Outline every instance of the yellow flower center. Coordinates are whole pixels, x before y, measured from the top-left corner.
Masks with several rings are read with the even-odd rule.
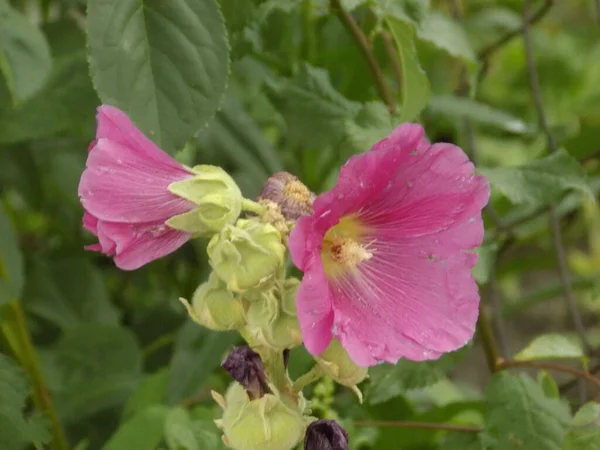
[[[353,269],[357,267],[360,263],[373,257],[373,249],[369,249],[369,244],[365,245],[363,237],[368,229],[361,223],[359,219],[353,216],[348,216],[342,218],[337,225],[333,227],[325,234],[321,251],[322,260],[325,273],[328,278],[336,278],[344,275]]]

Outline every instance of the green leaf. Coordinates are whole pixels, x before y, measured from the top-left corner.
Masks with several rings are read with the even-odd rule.
[[[438,450],[485,450],[479,434],[473,433],[451,433],[447,437],[440,446]]]
[[[510,374],[506,372],[502,372],[495,375],[486,390],[486,424],[484,430],[484,441],[491,450],[520,450],[525,449],[548,450],[560,450],[570,418],[570,414],[568,406],[560,400],[548,398],[540,386],[531,378],[523,374]]]
[[[219,365],[224,358],[225,354],[239,338],[236,333],[214,332],[202,327],[190,320],[182,328],[179,333],[174,354],[172,359],[167,394],[167,400],[169,404],[176,404],[195,393],[201,388],[202,384]]]
[[[420,66],[419,63],[414,40],[415,31],[413,25],[405,21],[402,21],[392,17],[387,19],[388,26],[391,32],[398,49],[402,68],[402,107],[399,122],[405,122],[415,119],[425,107],[429,101],[430,95],[430,85],[426,74]]]
[[[514,204],[527,204],[540,206],[548,204],[557,199],[568,189],[576,189],[593,197],[592,191],[588,183],[585,171],[579,163],[563,150],[561,150],[546,157],[525,165],[514,167],[480,169],[480,173],[488,178],[492,186],[503,194]]]
[[[0,203],[0,306],[1,306],[13,300],[20,298],[24,281],[23,264],[23,258],[18,243],[18,239],[11,224],[10,220],[3,207],[2,203]]]
[[[146,377],[138,386],[127,402],[124,409],[123,417],[128,417],[140,411],[147,409],[152,406],[164,404],[165,396],[169,373],[169,368],[165,367]]]
[[[557,399],[560,397],[560,393],[559,388],[552,376],[545,370],[538,371],[537,381],[546,396],[550,398]]]
[[[224,92],[229,70],[227,37],[223,18],[216,0],[92,0],[88,6],[88,42],[91,72],[101,100],[119,107],[128,113],[132,120],[142,131],[164,149],[171,152],[182,147],[215,113]]]
[[[167,417],[165,423],[165,439],[170,450],[218,450],[225,449],[218,429],[212,420],[208,418],[200,418],[200,420],[194,420],[187,411],[181,408],[173,408]],[[193,414],[202,416],[207,414]]]
[[[559,359],[586,359],[585,353],[579,340],[574,336],[566,336],[554,333],[541,335],[536,337],[522,350],[518,354],[514,356],[514,360],[520,360]]]
[[[12,96],[14,104],[23,101],[30,97],[39,90],[50,71],[52,62],[49,47],[43,34],[37,27],[30,23],[26,17],[18,11],[10,7],[8,0],[0,0],[0,71],[3,75],[8,89]]]
[[[22,450],[28,444],[35,443],[38,447],[49,438],[48,422],[41,417],[24,417],[23,413],[30,390],[29,379],[24,370],[12,359],[0,353],[0,449],[5,450]]]
[[[476,55],[469,41],[469,39],[465,31],[457,21],[445,15],[438,12],[431,12],[425,16],[417,33],[419,39],[430,43],[454,57],[459,58],[474,64],[476,61]]]
[[[342,138],[344,130],[344,123],[346,119],[355,117],[360,109],[360,105],[347,99],[337,92],[331,84],[328,73],[322,69],[303,64],[293,79],[285,80],[278,84],[270,83],[269,88],[269,95],[284,117],[287,124],[287,137],[292,144],[315,149],[337,142]]]
[[[130,419],[121,425],[114,435],[110,439],[103,448],[103,450],[155,450],[160,443],[163,436],[163,426],[169,410],[166,406],[153,406],[138,412]]]
[[[572,420],[563,445],[563,450],[600,450],[600,404],[595,402],[588,402],[578,411]]]
[[[67,424],[82,420],[100,411],[122,405],[131,394],[140,381],[142,373],[142,363],[141,350],[134,336],[130,331],[118,326],[95,324],[88,324],[66,329],[61,338],[51,351],[42,353],[42,362],[61,419]]]
[[[88,323],[118,324],[119,312],[112,304],[106,285],[101,273],[85,258],[70,258],[60,260],[55,260],[50,263],[36,263],[30,273],[23,302],[27,311],[53,324],[62,329],[79,326]]]
[[[439,381],[466,356],[472,345],[468,345],[457,351],[445,354],[439,359],[434,361],[416,362],[402,359],[395,365],[379,365],[370,369],[369,374],[370,382],[367,389],[366,397],[369,404],[379,404],[395,397],[412,389],[421,388]]]
[[[347,156],[358,153],[364,152],[371,148],[377,142],[388,135],[393,130],[394,126],[392,117],[385,105],[381,102],[367,102],[359,112],[354,119],[347,119],[345,123],[345,134],[343,142],[340,147],[344,149],[343,153]]]
[[[432,97],[428,108],[433,112],[453,118],[467,118],[476,123],[487,125],[513,133],[520,134],[530,133],[535,127],[527,124],[508,113],[491,107],[483,103],[467,98],[448,95]]]

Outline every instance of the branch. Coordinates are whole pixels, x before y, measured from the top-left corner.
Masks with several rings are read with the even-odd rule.
[[[496,344],[491,326],[482,302],[480,302],[479,311],[479,317],[477,323],[477,333],[482,343],[486,357],[486,359],[490,372],[495,373],[497,370],[497,362],[501,360],[498,348]]]
[[[392,97],[386,82],[381,68],[370,46],[367,38],[359,26],[353,18],[342,6],[339,0],[330,0],[330,8],[338,17],[342,23],[350,33],[366,61],[373,75],[379,95],[386,105],[391,113],[395,114],[395,105]]]
[[[591,348],[587,339],[584,325],[580,315],[577,309],[576,304],[570,284],[570,276],[567,265],[560,227],[560,223],[555,204],[552,204],[550,208],[551,229],[558,266],[559,277],[562,284],[564,296],[572,319],[576,330],[587,352]],[[534,60],[533,49],[530,33],[530,23],[532,20],[529,11],[531,0],[526,0],[523,12],[523,33],[529,81],[537,114],[540,127],[546,136],[548,146],[551,152],[557,152],[558,148],[549,126],[548,122],[544,109],[538,75]]]
[[[389,421],[368,420],[354,421],[355,426],[393,427],[402,428],[411,428],[428,429],[448,431],[466,432],[473,433],[478,433],[482,431],[482,427],[463,425],[443,424],[426,422],[404,421]]]
[[[569,390],[577,384],[579,380],[579,378],[575,378],[559,386],[559,391],[564,394],[564,392],[568,391]],[[594,374],[598,372],[600,372],[600,363],[598,363],[588,371],[590,374]]]
[[[590,372],[555,363],[536,361],[511,361],[499,360],[496,365],[497,370],[503,370],[513,368],[534,368],[560,372],[573,374],[582,379],[584,379],[600,388],[600,379],[593,376]]]
[[[525,32],[525,24],[519,28],[512,31],[503,36],[493,43],[478,52],[478,58],[486,64],[490,56],[514,38]],[[543,5],[532,15],[528,17],[527,26],[533,25],[534,24],[541,20],[550,9],[553,3],[553,0],[545,0]]]

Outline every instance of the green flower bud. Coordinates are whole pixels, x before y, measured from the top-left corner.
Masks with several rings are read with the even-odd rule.
[[[281,235],[272,225],[258,222],[254,220],[240,219],[235,226],[228,225],[217,235],[213,236],[208,245],[207,250],[212,268],[226,284],[228,289],[235,292],[242,292],[259,286],[271,279],[274,274],[284,261],[285,247],[281,241]]]
[[[293,279],[288,279],[281,288],[274,286],[269,289],[259,293],[260,299],[251,302],[247,312],[247,329],[256,342],[271,348],[279,350],[296,347],[302,343],[302,337],[295,309],[295,295],[300,281]]]
[[[355,386],[367,377],[368,371],[367,367],[360,367],[353,362],[338,340],[334,338],[324,352],[317,357],[314,358],[323,371],[327,375],[340,384],[352,388],[361,399],[360,391]]]
[[[209,277],[207,282],[200,285],[194,292],[191,305],[184,299],[180,299],[187,309],[192,319],[204,326],[210,329],[218,331],[233,330],[241,328],[246,322],[246,315],[243,301],[229,291],[227,289],[223,281],[213,272]]]
[[[188,212],[173,217],[165,222],[169,227],[198,235],[210,236],[218,232],[226,225],[233,224],[240,214],[243,197],[239,188],[232,178],[220,167],[205,165],[198,165],[191,169],[196,175],[188,179],[171,183],[168,188],[170,192],[199,206]]]
[[[289,400],[276,394],[265,394],[262,398],[252,400],[248,398],[243,386],[236,383],[226,393],[224,414],[218,425],[223,429],[225,443],[234,450],[292,450],[302,439],[305,429],[305,421],[298,407]]]

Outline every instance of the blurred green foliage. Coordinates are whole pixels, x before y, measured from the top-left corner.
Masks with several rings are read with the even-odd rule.
[[[404,120],[420,120],[432,141],[454,142],[466,150],[492,184],[492,208],[485,212],[487,234],[476,273],[485,308],[497,327],[510,330],[503,357],[522,361],[561,359],[570,368],[597,370],[600,341],[600,248],[597,244],[600,210],[594,201],[600,190],[600,32],[594,0],[532,2],[545,13],[530,29],[545,113],[561,151],[551,155],[533,103],[521,31],[523,0],[177,0],[0,0],[0,449],[19,450],[26,447],[87,450],[223,449],[220,434],[212,422],[218,415],[209,390],[223,391],[229,381],[218,365],[236,340],[235,335],[213,333],[190,322],[177,297],[190,295],[209,273],[204,241],[193,242],[172,255],[134,272],[120,272],[108,258],[82,250],[93,238],[82,230],[77,186],[95,130],[94,111],[101,101],[124,108],[140,128],[181,162],[215,164],[232,174],[247,198],[256,196],[269,175],[284,168],[300,177],[315,193],[332,187],[341,164],[352,154],[364,151]],[[600,404],[593,401],[585,404],[564,386],[559,399],[556,380],[545,371],[537,378],[506,371],[488,377],[481,329],[472,345],[434,362],[376,366],[361,387],[366,397],[362,406],[349,390],[316,385],[317,413],[338,418],[349,432],[352,450],[598,449]],[[547,210],[553,201],[559,216],[577,305],[588,333],[573,339],[572,319],[562,298]],[[295,378],[310,369],[311,359],[301,347],[290,354],[290,373]],[[460,433],[383,424],[392,420],[468,427]],[[362,31],[362,44],[348,25],[347,17]],[[377,83],[387,86],[388,98]]]

